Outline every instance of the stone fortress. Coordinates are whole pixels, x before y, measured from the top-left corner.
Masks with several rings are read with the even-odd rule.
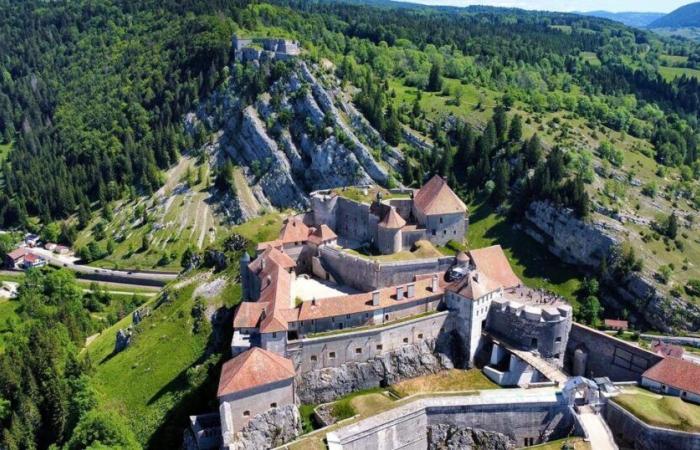
[[[558,297],[525,287],[513,271],[500,245],[446,256],[413,257],[412,246],[428,243],[439,246],[464,239],[468,221],[467,208],[438,175],[416,191],[384,192],[378,188],[360,187],[313,193],[310,212],[287,218],[277,239],[259,244],[254,259],[245,253],[240,261],[243,302],[236,309],[233,321],[232,358],[223,365],[217,396],[221,407],[218,415],[192,417],[191,431],[198,448],[247,448],[244,436],[252,420],[298,421],[297,404],[328,402],[355,390],[390,384],[406,378],[454,367],[480,367],[489,378],[502,385],[515,386],[564,384],[567,379],[562,370],[572,325],[572,307]],[[573,418],[566,416],[560,431],[543,433],[532,428],[516,437],[524,442],[539,443],[570,428]],[[559,395],[539,410],[546,415],[564,406]],[[411,367],[403,374],[401,364]]]

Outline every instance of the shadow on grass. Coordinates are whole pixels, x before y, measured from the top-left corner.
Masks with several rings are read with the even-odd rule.
[[[182,371],[148,400],[147,405],[152,406],[160,399],[166,396],[171,395],[177,399],[175,403],[164,416],[160,425],[149,438],[146,444],[146,449],[180,448],[182,444],[183,431],[188,425],[188,416],[217,411],[217,405],[216,394],[221,367],[228,358],[226,352],[227,348],[226,343],[230,341],[232,335],[231,322],[231,315],[233,308],[222,307],[217,312],[216,326],[219,330],[218,333],[212,330],[205,348],[213,350],[203,354],[193,363]],[[218,359],[215,364],[209,367],[206,376],[195,386],[190,385],[187,373],[189,369],[205,363],[213,355],[217,355]]]
[[[573,280],[581,280],[585,274],[575,266],[564,263],[544,246],[529,236],[522,229],[514,227],[515,223],[508,219],[500,219],[483,233],[483,238],[501,246],[509,255],[513,263],[521,268],[523,277],[531,279],[538,279],[555,286],[562,285]],[[491,205],[484,202],[476,204],[470,211],[470,223],[475,224],[483,220],[487,220],[495,211]],[[574,292],[569,292],[570,300],[574,300]]]

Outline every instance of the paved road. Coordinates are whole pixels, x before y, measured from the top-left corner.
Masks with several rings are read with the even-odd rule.
[[[51,266],[66,268],[82,275],[82,278],[92,279],[100,281],[109,281],[126,284],[152,286],[161,286],[177,278],[178,274],[170,272],[154,272],[138,271],[116,270],[93,267],[76,263],[76,258],[58,255],[44,249],[38,248],[34,248],[30,251],[39,255],[45,258]]]

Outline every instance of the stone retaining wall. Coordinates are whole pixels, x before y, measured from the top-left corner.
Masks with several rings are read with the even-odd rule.
[[[605,419],[613,433],[617,444],[622,447],[644,450],[700,450],[700,433],[689,433],[651,426],[643,422],[619,405],[611,401],[605,406],[604,415]]]

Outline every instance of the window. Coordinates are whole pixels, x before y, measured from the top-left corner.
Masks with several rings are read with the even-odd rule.
[[[362,349],[360,348],[356,348],[355,351],[356,354],[360,354],[362,353]]]
[[[245,410],[243,413],[244,418],[245,417],[249,417],[250,416],[250,412],[249,410]]]
[[[419,333],[417,337],[419,338],[417,339],[423,339],[423,334],[421,333]]]
[[[270,408],[275,408],[277,407],[277,403],[275,402],[274,402],[270,404]]]
[[[315,355],[311,355],[310,359],[312,362],[316,362],[317,360],[317,356]]]
[[[336,353],[334,352],[329,352],[329,358],[334,359],[336,357]]]
[[[365,318],[369,318],[369,314],[367,311],[365,314]]]
[[[379,351],[381,351],[383,349],[383,345],[381,344],[377,344],[376,346],[376,350]]]
[[[275,332],[272,333],[272,338],[275,339],[277,338],[277,333]]]
[[[435,236],[436,234],[436,230],[434,229],[432,229],[432,235]]]
[[[389,316],[387,313],[385,316],[385,321],[388,321],[389,320]]]
[[[531,347],[532,347],[536,348],[538,344],[538,342],[537,338],[532,338],[531,341]]]
[[[403,338],[403,342],[406,343],[410,342],[409,341],[408,337],[404,337],[406,338]]]
[[[456,235],[456,230],[453,230],[453,235]]]
[[[443,230],[443,235],[446,235],[447,231],[448,230]]]
[[[350,319],[350,315],[349,314],[345,316],[347,317],[345,318]]]
[[[440,217],[439,222],[441,225],[443,223],[443,219],[444,218]]]
[[[562,340],[562,338],[560,337],[556,337],[555,340],[556,343],[560,343]]]
[[[332,316],[331,320],[334,324],[335,321],[335,318],[333,317]]]

